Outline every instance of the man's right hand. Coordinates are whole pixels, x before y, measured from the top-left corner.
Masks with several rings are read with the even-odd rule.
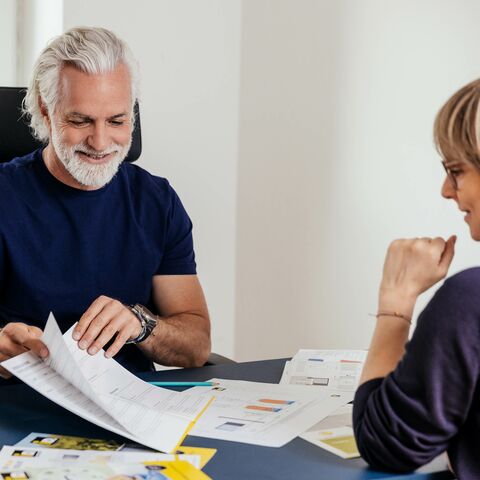
[[[0,330],[0,362],[8,359],[30,350],[42,358],[46,358],[49,353],[47,348],[40,338],[43,332],[40,328],[22,323],[9,323]],[[4,378],[10,378],[11,374],[0,366],[0,375]]]

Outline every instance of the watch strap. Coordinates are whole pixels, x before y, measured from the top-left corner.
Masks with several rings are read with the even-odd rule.
[[[141,323],[141,330],[139,334],[136,338],[128,340],[125,344],[136,344],[141,342],[145,340],[151,333],[155,327],[157,322],[152,313],[142,305],[138,304],[128,306],[130,309]]]

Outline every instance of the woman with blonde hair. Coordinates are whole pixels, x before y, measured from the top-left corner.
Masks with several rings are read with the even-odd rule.
[[[454,255],[455,235],[446,240],[439,237],[395,240],[388,249],[379,292],[379,303],[376,326],[358,390],[355,397],[353,419],[358,448],[365,460],[377,469],[399,471],[413,470],[447,450],[453,471],[461,479],[480,479],[480,473],[480,347],[480,267],[470,268],[447,279],[420,315],[411,340],[407,343],[414,306],[418,296],[446,276]],[[438,113],[434,128],[435,143],[442,157],[446,175],[441,192],[443,197],[453,200],[464,214],[472,239],[480,241],[480,80],[476,80],[462,88],[450,98]]]

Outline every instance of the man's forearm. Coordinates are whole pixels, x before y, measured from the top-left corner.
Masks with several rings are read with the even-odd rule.
[[[209,319],[199,314],[191,313],[181,313],[167,317],[160,317],[156,327],[148,338],[137,345],[152,361],[165,365],[187,367],[196,367],[201,366],[207,361],[211,348]]]

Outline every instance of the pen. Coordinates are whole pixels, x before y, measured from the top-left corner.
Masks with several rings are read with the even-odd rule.
[[[161,386],[159,387],[168,386],[178,387],[187,386],[214,386],[218,384],[214,382],[196,382],[192,381],[180,382],[165,382],[149,381],[148,383],[155,386]]]

